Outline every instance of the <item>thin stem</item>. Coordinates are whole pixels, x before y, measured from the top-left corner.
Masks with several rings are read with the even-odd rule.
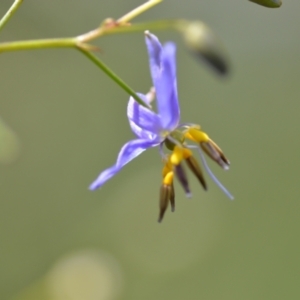
[[[84,43],[99,36],[94,35],[90,37],[84,35],[73,38],[67,38],[47,39],[18,41],[12,42],[0,43],[0,53],[3,52],[25,50],[37,49],[50,48],[59,48],[74,47],[79,45],[79,47],[84,47]],[[183,27],[186,22],[185,20],[162,20],[160,21],[148,22],[132,24],[131,26],[121,27],[116,27],[112,29],[102,30],[101,36],[114,34],[125,33],[130,33],[139,32],[147,30],[158,30],[175,29],[179,30]]]
[[[135,91],[131,88],[119,77],[102,62],[93,54],[90,52],[84,49],[80,48],[77,49],[81,52],[94,63],[108,76],[116,83],[125,91],[130,95],[141,105],[147,108],[149,108],[143,101],[143,100],[138,97]]]
[[[117,23],[121,25],[125,23],[125,24],[129,22],[131,20],[149,9],[158,4],[162,2],[164,0],[149,0],[149,1],[145,3],[134,9],[122,17],[118,19]]]
[[[135,30],[130,29],[132,25],[127,23],[131,20],[147,10],[163,1],[164,0],[150,0],[133,10],[116,21],[112,19],[108,19],[104,21],[100,27],[78,36],[77,38],[79,43],[93,40],[103,35],[107,32],[114,32],[112,31],[120,32],[124,32],[137,31],[137,29]],[[150,28],[141,28],[143,29],[138,29],[141,30],[146,30]],[[155,23],[154,21],[153,24]]]
[[[105,30],[101,33],[101,36],[114,34],[125,33],[130,33],[139,32],[147,30],[163,30],[170,29],[181,30],[186,23],[186,20],[176,19],[174,20],[164,20],[154,21],[139,23],[132,24],[129,26],[116,27]]]
[[[176,28],[178,25],[179,20],[162,21],[156,22],[151,22],[136,24],[132,26],[128,26],[128,22],[142,13],[163,1],[164,0],[149,0],[149,1],[138,7],[116,21],[108,19],[103,25],[85,34],[72,38],[45,39],[37,40],[20,41],[0,43],[0,53],[4,52],[35,49],[56,48],[76,48],[80,51],[101,69],[107,75],[138,102],[142,106],[149,108],[135,92],[132,88],[131,88],[94,55],[89,51],[94,49],[94,47],[85,43],[102,35],[114,33],[120,33],[159,29]],[[0,21],[0,31],[20,5],[23,0],[15,0],[14,4]]]
[[[0,43],[0,53],[5,52],[11,51],[28,50],[36,49],[51,48],[63,48],[76,47],[77,45],[77,39],[75,38],[59,38],[57,39],[48,39],[34,40],[20,41],[12,42]]]
[[[7,12],[0,21],[0,31],[1,31],[9,20],[17,10],[21,4],[22,4],[23,0],[15,0],[14,2]]]

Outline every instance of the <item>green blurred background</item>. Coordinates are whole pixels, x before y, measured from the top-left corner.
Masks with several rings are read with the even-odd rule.
[[[139,21],[178,17],[203,20],[221,37],[230,55],[232,71],[227,79],[220,78],[188,54],[179,35],[173,32],[155,32],[162,41],[175,40],[178,44],[178,85],[183,121],[198,123],[222,148],[232,163],[231,171],[225,172],[212,164],[213,171],[237,199],[230,202],[210,180],[208,193],[203,192],[196,180],[190,176],[193,193],[193,200],[187,200],[177,184],[176,213],[167,212],[162,224],[158,224],[158,192],[161,180],[161,164],[157,149],[150,150],[124,168],[121,173],[95,193],[86,189],[101,170],[114,163],[120,147],[132,137],[125,114],[128,96],[88,60],[74,50],[59,49],[8,53],[0,54],[1,79],[0,84],[0,114],[7,125],[6,132],[15,154],[19,146],[19,156],[13,163],[0,165],[0,299],[92,300],[101,299],[147,300],[190,299],[221,300],[300,299],[299,186],[299,160],[300,68],[300,2],[296,0],[285,1],[280,9],[268,9],[246,1],[168,0],[139,17]],[[51,0],[27,0],[1,34],[1,41],[53,37],[74,36],[92,29],[107,17],[117,18],[143,2],[136,0]],[[146,93],[151,85],[143,33],[102,38],[97,43],[102,49],[101,58],[136,90]],[[0,0],[0,13],[4,14],[13,1]]]

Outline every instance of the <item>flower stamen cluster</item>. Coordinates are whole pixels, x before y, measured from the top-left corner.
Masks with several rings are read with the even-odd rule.
[[[190,149],[195,147],[187,144],[187,140],[197,143],[210,158],[220,165],[223,169],[227,170],[230,163],[223,153],[219,146],[209,138],[207,134],[200,130],[200,126],[195,125],[191,126],[184,126],[186,127],[182,132],[177,129],[174,133],[170,133],[164,142],[165,146],[169,150],[173,152],[168,155],[164,155],[163,160],[164,164],[162,174],[163,178],[160,193],[160,212],[158,221],[161,222],[169,203],[171,204],[171,210],[175,212],[175,193],[173,181],[175,175],[183,188],[188,198],[192,196],[187,176],[182,162],[184,161],[190,170],[198,180],[204,190],[207,190],[207,184],[200,166],[194,156]],[[219,182],[214,180],[218,185],[223,187]],[[232,198],[232,197],[228,192],[227,194]]]

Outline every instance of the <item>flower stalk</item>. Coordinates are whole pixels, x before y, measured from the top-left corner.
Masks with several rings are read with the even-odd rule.
[[[9,9],[6,13],[2,18],[0,21],[0,32],[18,9],[22,3],[24,1],[22,0],[15,0],[11,7]]]
[[[34,40],[16,41],[12,42],[0,43],[0,53],[5,52],[17,51],[26,50],[45,49],[54,48],[74,48],[77,46],[77,42],[76,38],[59,38],[55,39],[46,39]]]
[[[78,50],[83,54],[98,67],[109,77],[126,92],[131,96],[141,105],[148,108],[147,104],[143,102],[133,89],[111,70],[98,58],[94,55],[91,51],[100,49],[99,48],[86,43],[101,36],[116,33],[126,33],[142,31],[149,29],[164,29],[178,26],[179,21],[174,20],[170,21],[149,22],[131,25],[128,22],[149,9],[163,1],[164,0],[150,0],[126,14],[117,20],[109,19],[105,20],[100,27],[81,35],[74,37],[61,38],[43,39],[19,41],[0,43],[0,54],[5,52],[40,49],[59,48],[73,48]],[[22,3],[23,0],[16,0],[11,7],[0,21],[0,30],[2,29]]]
[[[141,14],[158,4],[162,2],[164,0],[149,0],[149,1],[143,4],[126,14],[118,20],[118,24],[125,24],[127,23],[136,17]]]
[[[94,63],[109,77],[117,84],[126,92],[131,96],[141,105],[147,108],[148,108],[147,104],[140,98],[132,88],[128,85],[107,66],[91,52],[81,48],[78,48],[78,50]]]

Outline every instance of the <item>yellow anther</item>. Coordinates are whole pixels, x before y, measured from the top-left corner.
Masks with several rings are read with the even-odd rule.
[[[192,151],[186,148],[183,148],[183,158],[186,159],[192,156]]]
[[[186,131],[184,135],[185,137],[185,138],[189,139],[195,142],[197,142],[189,132],[188,130],[187,133]]]
[[[208,142],[209,140],[209,138],[207,134],[202,131],[198,130],[194,128],[190,128],[187,133],[192,137],[192,140],[200,143],[203,142]]]
[[[165,175],[163,179],[163,183],[164,185],[168,185],[170,186],[172,184],[174,175],[173,171],[168,172],[166,175]]]
[[[179,147],[180,146],[175,146],[173,152],[170,157],[170,160],[173,165],[177,165],[182,161],[183,157],[183,148]]]
[[[166,174],[172,171],[172,168],[168,168],[170,167],[166,165],[163,167],[162,176],[165,177],[166,175]]]
[[[170,156],[167,156],[169,157],[165,160],[164,164],[165,162],[162,172],[162,176],[165,177],[167,173],[173,170],[173,166],[170,160]]]

